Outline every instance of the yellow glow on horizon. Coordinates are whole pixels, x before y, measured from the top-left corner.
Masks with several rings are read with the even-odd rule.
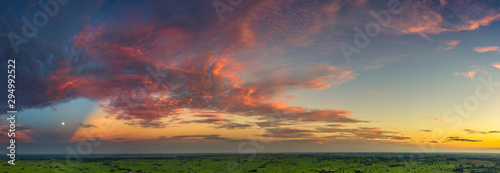
[[[212,135],[217,134],[223,137],[235,139],[243,139],[254,138],[255,135],[264,133],[262,129],[251,128],[238,130],[218,129],[209,124],[194,123],[178,124],[173,124],[172,126],[168,126],[164,128],[144,128],[126,124],[127,120],[118,120],[113,117],[107,117],[107,114],[100,108],[94,109],[83,123],[84,124],[94,125],[93,127],[87,128],[79,127],[72,137],[70,141],[76,141],[89,140],[98,137],[104,140],[111,140],[119,138],[124,138],[124,140],[146,140],[157,139],[162,136],[167,137],[178,136],[201,135]]]
[[[251,128],[235,130],[219,129],[214,124],[202,123],[187,123],[179,124],[179,121],[175,122],[164,128],[146,128],[128,125],[126,120],[117,120],[116,118],[108,116],[101,108],[95,108],[82,123],[86,125],[93,125],[89,128],[79,127],[73,135],[70,141],[78,141],[91,140],[97,137],[107,141],[113,141],[117,142],[128,141],[152,141],[161,137],[169,138],[175,136],[210,135],[220,135],[220,137],[234,139],[248,139],[278,141],[279,140],[287,140],[287,138],[272,137],[266,137],[258,136],[266,133],[266,128],[261,128],[254,124]],[[436,147],[435,151],[454,150],[473,149],[484,150],[492,148],[500,148],[499,134],[469,134],[461,129],[451,131],[441,134],[437,132],[439,128],[432,128],[432,126],[442,124],[439,122],[429,121],[433,123],[431,127],[413,129],[399,128],[390,129],[382,126],[381,130],[394,131],[396,136],[411,137],[411,140],[401,140],[383,139],[371,141],[376,143],[377,141],[405,145],[418,145],[418,143],[428,146],[432,145]],[[296,128],[314,131],[319,127],[323,127],[328,128],[327,124],[321,123],[308,123],[306,124],[296,124],[281,126],[283,128]],[[244,119],[235,115],[221,115],[221,117],[227,118],[239,123],[244,123],[262,121],[254,117],[244,117]],[[481,142],[465,142],[455,141],[442,143],[448,136],[459,136],[466,139],[481,140]],[[328,143],[328,136],[332,136],[339,135],[339,132],[326,133],[318,132],[313,132],[314,138],[321,140],[325,139]],[[336,128],[346,129],[357,128],[365,126],[369,127],[372,126],[376,127],[381,125],[374,124],[360,125],[356,124]],[[186,121],[203,119],[199,117],[194,117],[187,113],[178,117]],[[346,139],[356,139],[357,135],[345,134],[345,138],[340,137],[339,140]],[[438,143],[428,143],[439,137]],[[428,129],[433,132],[422,132],[421,129]],[[169,117],[162,120],[165,122],[173,118]],[[296,139],[312,139],[308,137],[302,138],[293,138]],[[203,137],[197,138],[189,138],[195,141]],[[425,119],[418,121],[426,121]],[[61,125],[65,125],[64,121]]]

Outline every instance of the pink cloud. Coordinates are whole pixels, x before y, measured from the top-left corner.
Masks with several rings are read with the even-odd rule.
[[[489,46],[485,47],[476,47],[475,46],[474,51],[481,53],[488,52],[492,52],[492,51],[496,52],[500,52],[500,47],[496,46]]]
[[[447,4],[447,0],[438,0],[440,1],[440,5],[443,6]]]

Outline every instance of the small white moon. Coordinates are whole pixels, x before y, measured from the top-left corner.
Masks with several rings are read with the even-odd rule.
[[[65,124],[65,122],[62,122],[61,125],[64,126]]]

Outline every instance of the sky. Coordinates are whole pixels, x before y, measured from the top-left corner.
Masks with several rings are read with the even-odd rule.
[[[491,0],[381,0],[317,1],[295,0],[233,0],[183,1],[165,0],[133,1],[95,0],[85,1],[51,0],[39,4],[35,1],[4,1],[0,7],[0,52],[2,67],[6,67],[8,59],[16,59],[16,137],[19,154],[72,154],[153,153],[231,153],[249,154],[275,152],[475,152],[500,153],[500,112],[498,106],[500,101],[500,2]],[[0,116],[0,143],[8,145],[8,114]],[[9,110],[4,101],[1,112]],[[0,75],[1,80],[7,81],[7,75]],[[5,91],[0,97],[8,98]]]

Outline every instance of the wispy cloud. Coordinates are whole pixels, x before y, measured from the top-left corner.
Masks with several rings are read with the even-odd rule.
[[[362,140],[407,140],[412,138],[400,134],[397,132],[384,130],[380,128],[376,127],[369,127],[349,128],[345,128],[319,127],[314,130],[307,129],[287,128],[274,128],[268,129],[266,134],[262,135],[266,137],[285,138],[304,138],[321,140],[324,137],[318,137],[318,133],[332,133],[337,134],[329,137],[341,138],[343,139]]]
[[[266,130],[268,132],[265,134],[261,136],[265,137],[282,138],[315,138],[314,131],[314,130],[297,129],[291,128],[271,128]]]
[[[96,126],[91,124],[87,124],[81,123],[78,125],[83,128],[95,128]]]
[[[199,123],[216,124],[220,124],[225,122],[229,122],[231,120],[222,117],[219,115],[213,115],[206,114],[202,115],[194,115],[194,117],[201,117],[205,119],[192,120],[186,121],[182,121],[179,123]]]
[[[496,46],[488,46],[486,47],[476,47],[475,46],[474,51],[481,53],[488,52],[500,52],[500,47]]]
[[[15,133],[16,143],[18,140],[20,141],[28,143],[32,142],[36,142],[37,141],[33,137],[35,134],[33,130],[30,126],[27,126],[16,124],[15,129],[16,130]],[[9,141],[10,139],[11,138],[7,136],[7,133],[2,134],[4,135],[0,135],[0,141],[4,141],[2,140]],[[0,125],[0,130],[6,132],[7,132],[10,130],[10,126],[4,125]],[[56,130],[54,129],[50,129],[50,131]]]
[[[158,137],[157,140],[164,141],[180,141],[199,140],[228,140],[231,138],[221,137],[220,135],[216,134],[213,134],[209,135],[184,135],[168,137],[162,136]]]
[[[468,132],[470,134],[487,134],[487,132],[479,131],[478,130],[464,129],[464,131]]]
[[[438,121],[442,122],[440,121],[444,121],[438,118],[432,118],[432,120]]]
[[[435,117],[434,118],[430,118],[431,120],[440,121],[438,122],[444,121],[439,118]],[[425,119],[426,119],[429,117],[426,115],[419,115],[418,117]],[[426,132],[428,131],[425,130],[420,130]]]
[[[441,44],[438,48],[438,50],[446,51],[450,50],[455,49],[455,47],[462,41],[458,40],[449,40],[445,41],[441,41],[440,44]]]
[[[234,122],[230,122],[216,127],[217,128],[221,128],[233,130],[238,129],[243,129],[248,128],[253,126],[249,124],[236,123]]]
[[[496,133],[500,133],[500,131],[485,131],[473,130],[469,129],[465,129],[463,130],[469,133],[467,134],[487,134]]]
[[[471,31],[477,29],[482,26],[488,26],[494,21],[500,20],[500,14],[496,8],[490,6],[490,4],[482,2],[474,3],[470,1],[461,0],[453,1],[441,1],[440,5],[436,5],[435,1],[423,0],[425,1],[413,1],[406,3],[402,3],[404,10],[401,17],[396,18],[392,21],[390,26],[404,34],[417,34],[428,40],[432,40],[429,36],[429,34],[438,34],[444,32]],[[453,16],[453,22],[448,19]],[[470,7],[466,9],[462,7],[466,6]]]
[[[463,138],[455,136],[449,136],[451,137],[447,137],[444,142],[480,142],[483,140],[476,140]]]
[[[473,70],[465,72],[455,72],[454,75],[457,76],[463,76],[467,78],[473,79],[474,80],[476,75],[479,74],[487,74],[487,71],[480,67],[476,66],[470,66],[474,68]]]

